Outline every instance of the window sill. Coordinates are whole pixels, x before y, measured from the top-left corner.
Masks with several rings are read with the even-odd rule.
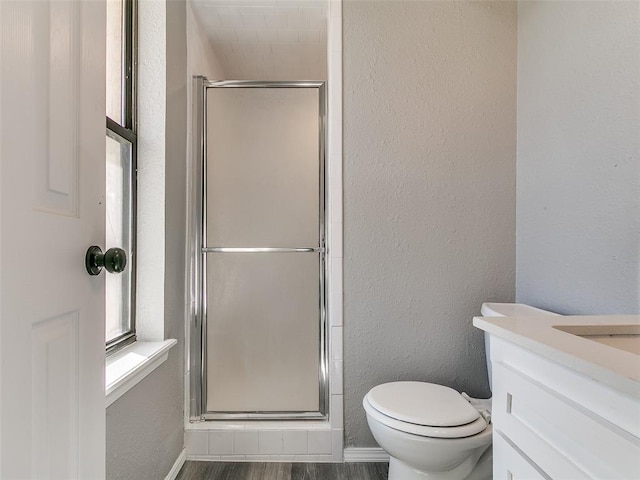
[[[168,357],[169,350],[178,343],[174,338],[165,341],[151,342],[136,342],[106,357],[106,379],[105,394],[107,407],[116,401],[120,397],[162,364]]]

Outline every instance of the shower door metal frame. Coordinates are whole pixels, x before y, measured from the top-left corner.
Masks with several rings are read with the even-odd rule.
[[[188,219],[187,239],[190,274],[188,289],[191,301],[189,306],[188,333],[190,385],[189,418],[190,422],[203,420],[264,419],[277,420],[328,419],[329,398],[326,281],[327,254],[326,237],[326,87],[324,81],[210,81],[200,75],[193,78],[194,95],[193,148],[190,181],[191,214]],[[319,105],[319,245],[314,248],[301,247],[297,248],[263,247],[247,248],[223,247],[206,247],[207,163],[207,92],[208,88],[314,88],[318,90]],[[261,253],[317,253],[319,257],[319,353],[318,377],[319,387],[319,411],[291,412],[284,411],[266,412],[259,411],[228,413],[207,411],[207,321],[206,256],[210,253]]]

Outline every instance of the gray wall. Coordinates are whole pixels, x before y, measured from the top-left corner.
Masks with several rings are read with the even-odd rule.
[[[639,313],[640,309],[640,45],[639,2],[521,2],[519,7],[518,60],[517,269],[517,300],[563,313],[593,314],[606,313]]]
[[[393,380],[410,379],[442,383],[478,396],[489,395],[481,333],[470,325],[483,301],[513,301],[515,278],[516,60],[517,10],[514,2],[382,2],[346,0],[343,7],[344,137],[344,294],[345,434],[347,447],[375,446],[360,402],[373,385]]]
[[[184,356],[185,270],[185,247],[184,242],[186,202],[185,192],[186,112],[187,105],[186,22],[184,1],[168,0],[167,5],[167,68],[166,86],[167,90],[166,136],[165,271],[165,338],[176,338],[179,342],[171,351],[167,361],[107,409],[107,477],[112,480],[119,479],[135,480],[164,478],[183,449]]]

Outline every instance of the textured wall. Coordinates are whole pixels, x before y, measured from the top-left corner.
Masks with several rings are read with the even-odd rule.
[[[165,221],[165,210],[157,207],[164,203],[165,193],[166,81],[166,77],[158,73],[166,70],[167,62],[166,53],[167,33],[165,0],[146,0],[138,4],[138,41],[137,90],[138,94],[137,117],[138,136],[137,151],[138,172],[137,185],[137,210],[145,213],[137,218],[136,326],[138,339],[152,341],[165,339],[163,324],[157,320],[164,315],[164,280],[165,266],[163,261],[157,261],[164,255],[165,247],[164,235]]]
[[[518,44],[518,133],[517,300],[564,313],[640,313],[640,2],[545,2],[520,2]]]
[[[168,0],[166,4],[167,36],[171,41],[167,42],[166,109],[166,134],[165,237],[165,277],[164,328],[165,338],[178,338],[178,345],[172,349],[166,362],[107,409],[107,475],[109,479],[135,480],[164,478],[183,449],[184,444],[183,421],[184,320],[185,304],[185,198],[187,78],[186,51],[186,14],[184,1]]]
[[[192,2],[187,0],[187,66],[190,75],[201,75],[205,76],[210,80],[222,80],[226,78],[217,54],[212,47],[203,31],[201,26],[193,11]]]
[[[483,301],[513,301],[515,277],[516,57],[517,11],[515,2],[394,2],[346,0],[343,10],[344,98],[344,279],[345,431],[347,447],[374,446],[360,401],[370,388],[382,382],[405,379],[436,382],[477,395],[489,395],[481,333],[472,327],[471,320]]]

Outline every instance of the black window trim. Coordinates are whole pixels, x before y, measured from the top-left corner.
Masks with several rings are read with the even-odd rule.
[[[137,97],[136,80],[137,60],[137,0],[123,0],[122,74],[121,78],[122,92],[122,116],[121,123],[106,116],[106,130],[128,141],[131,145],[131,177],[132,181],[131,190],[132,215],[131,228],[131,250],[128,254],[128,266],[131,270],[130,299],[130,329],[118,336],[106,341],[106,354],[110,353],[136,341],[136,269],[137,233]]]

